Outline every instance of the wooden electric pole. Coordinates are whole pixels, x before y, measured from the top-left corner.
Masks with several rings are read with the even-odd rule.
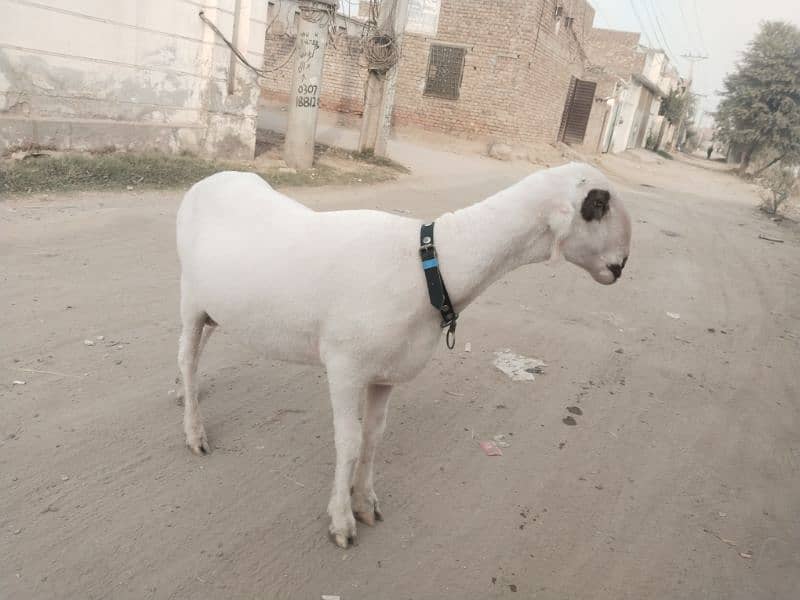
[[[360,152],[372,152],[378,156],[386,156],[393,112],[401,45],[408,13],[408,0],[382,0],[380,4],[376,34],[377,41],[367,38],[367,43],[381,43],[380,38],[385,37],[383,44],[393,44],[394,62],[383,70],[380,65],[372,64],[368,65],[369,71],[364,109],[358,146]]]

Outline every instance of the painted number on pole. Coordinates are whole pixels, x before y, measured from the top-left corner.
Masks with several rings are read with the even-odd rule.
[[[313,59],[316,57],[321,45],[318,33],[309,34],[308,32],[301,32],[299,41],[300,45],[299,59],[297,63],[297,68],[299,79],[302,83],[297,87],[296,106],[303,108],[318,107],[318,102],[319,88],[317,84],[306,83],[308,72],[311,68]]]
[[[298,107],[312,107],[317,105],[317,98],[318,86],[311,84],[301,84],[297,90],[297,96],[296,103]]]

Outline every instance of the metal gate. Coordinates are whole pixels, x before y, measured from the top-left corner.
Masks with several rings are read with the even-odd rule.
[[[586,81],[571,77],[569,88],[559,131],[558,140],[570,144],[579,144],[583,142],[594,99],[596,82]]]

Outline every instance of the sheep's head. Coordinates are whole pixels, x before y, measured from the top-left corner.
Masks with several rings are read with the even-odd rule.
[[[553,256],[563,255],[566,260],[583,268],[599,283],[612,284],[620,277],[628,259],[631,239],[631,223],[630,218],[619,197],[605,176],[596,169],[584,164],[571,164],[562,168],[572,184],[568,185],[567,198],[560,199],[555,211]]]

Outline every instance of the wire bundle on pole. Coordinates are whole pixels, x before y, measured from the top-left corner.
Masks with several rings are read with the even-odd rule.
[[[390,70],[399,60],[399,51],[394,33],[391,29],[380,28],[378,24],[379,19],[377,1],[370,0],[370,16],[362,31],[362,38],[361,42],[362,52],[366,60],[368,70],[380,73],[384,73]],[[393,3],[392,7],[385,20],[388,25],[394,23],[394,14],[397,3]]]
[[[367,34],[362,43],[362,50],[366,60],[369,70],[379,72],[386,72],[394,66],[398,61],[398,52],[393,35],[376,29],[374,31]]]

